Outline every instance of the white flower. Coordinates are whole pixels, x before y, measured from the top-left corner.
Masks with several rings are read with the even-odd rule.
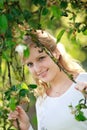
[[[24,45],[19,44],[15,49],[15,51],[19,53],[19,54],[23,54],[23,51],[26,50],[27,47]]]

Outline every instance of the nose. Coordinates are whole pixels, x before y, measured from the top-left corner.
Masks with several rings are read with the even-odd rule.
[[[40,64],[38,63],[39,64],[35,63],[34,66],[34,71],[38,73],[42,72],[41,71],[41,67],[42,68]]]

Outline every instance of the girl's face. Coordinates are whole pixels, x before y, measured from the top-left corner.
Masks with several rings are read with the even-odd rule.
[[[43,51],[41,51],[41,49],[37,47],[35,48],[33,45],[30,49],[30,55],[28,59],[26,60],[27,66],[28,64],[29,69],[33,76],[45,82],[50,82],[54,80],[57,75],[57,74],[59,71],[58,67],[57,66],[47,54]]]

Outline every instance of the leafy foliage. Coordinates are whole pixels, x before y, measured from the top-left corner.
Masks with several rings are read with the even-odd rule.
[[[74,116],[77,121],[86,121],[87,119],[87,118],[84,114],[83,110],[86,109],[87,109],[86,98],[85,99],[81,99],[78,104],[78,106],[77,104],[74,108],[72,105],[69,106],[71,110],[71,113],[75,115]]]
[[[64,34],[66,33],[69,40],[73,42],[77,43],[77,37],[80,32],[82,36],[86,36],[87,34],[87,1],[85,0],[33,0],[29,0],[25,1],[21,0],[0,0],[0,127],[4,130],[10,130],[14,129],[8,120],[8,114],[10,110],[14,110],[17,105],[24,102],[29,102],[30,97],[32,90],[36,88],[37,86],[33,84],[29,84],[26,79],[25,72],[25,66],[23,66],[22,67],[20,58],[15,51],[15,47],[20,43],[24,44],[22,40],[24,35],[28,29],[49,29],[56,33],[57,29],[61,29],[57,36],[57,42],[59,42]],[[25,51],[24,49],[24,57],[28,57],[30,52],[27,48]],[[86,50],[87,46],[85,42],[81,49],[85,51],[86,54]],[[81,113],[80,111],[80,115],[83,115],[82,111]],[[79,43],[79,46],[83,45]],[[80,15],[81,13],[81,17],[80,19]],[[62,19],[65,18],[65,20]],[[66,20],[67,18],[68,22]],[[77,115],[76,118],[78,118]]]

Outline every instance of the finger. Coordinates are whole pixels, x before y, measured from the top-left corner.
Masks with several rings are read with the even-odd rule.
[[[22,115],[23,114],[24,116],[25,112],[24,110],[21,106],[17,106],[16,111],[20,114],[18,115]]]
[[[87,99],[87,82],[81,82],[77,83],[77,84],[75,88],[81,92],[82,92],[82,93]]]
[[[8,117],[8,120],[16,120],[18,117],[19,116],[11,115]]]
[[[77,90],[82,91],[85,89],[87,89],[87,82],[81,82],[77,83],[77,85],[75,87]]]
[[[85,86],[83,90],[82,89],[83,94],[87,95],[87,86]]]
[[[8,114],[8,118],[9,120],[13,119],[17,119],[19,115],[20,114],[16,111],[13,111],[15,112],[10,112],[12,113]]]
[[[19,128],[18,127],[17,119],[15,120],[13,120],[12,123],[15,128]]]

